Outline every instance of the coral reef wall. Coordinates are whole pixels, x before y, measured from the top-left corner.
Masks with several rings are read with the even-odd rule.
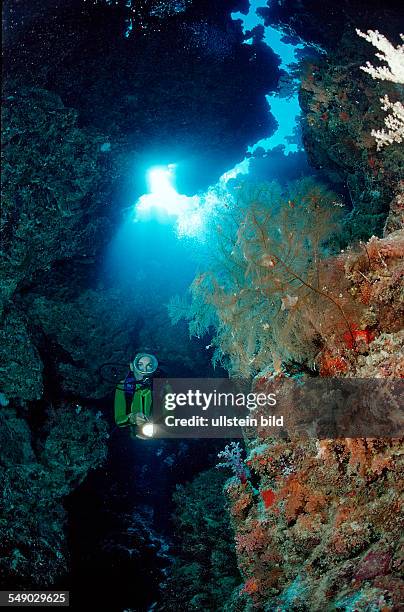
[[[245,440],[247,456],[224,487],[234,538],[238,564],[243,580],[223,606],[223,610],[299,610],[303,611],[344,610],[388,610],[398,612],[402,607],[404,584],[402,577],[402,545],[400,539],[404,524],[402,505],[403,483],[403,438],[371,438],[303,439],[293,435],[282,439],[270,437],[264,427],[254,432],[250,429]],[[312,376],[370,379],[402,379],[404,373],[402,289],[404,244],[403,211],[403,192],[393,199],[382,239],[373,237],[368,242],[331,257],[336,287],[345,284],[353,302],[358,304],[355,326],[351,318],[350,334],[342,334],[342,344],[323,337],[324,345],[317,357],[318,371],[307,372],[285,361],[282,368],[265,368],[256,375],[253,385],[256,391],[265,391],[266,383],[298,376],[301,385]],[[387,401],[395,403],[399,415],[402,410],[398,398],[389,397]]]

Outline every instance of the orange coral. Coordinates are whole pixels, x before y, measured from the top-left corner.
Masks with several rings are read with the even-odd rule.
[[[251,578],[246,581],[242,590],[241,589],[241,593],[246,593],[250,595],[257,592],[259,587],[258,586],[258,581],[253,578]]]
[[[370,282],[365,281],[365,282],[361,284],[360,288],[361,302],[366,305],[370,303],[372,295],[372,287]]]
[[[317,512],[321,510],[325,507],[327,503],[327,499],[323,494],[319,493],[313,493],[309,498],[305,506],[305,511],[309,513],[313,513]]]
[[[339,528],[341,524],[345,522],[352,515],[354,508],[351,506],[342,506],[338,508],[338,509],[334,519],[334,524],[335,528]]]
[[[299,482],[295,476],[292,476],[288,478],[286,483],[281,492],[281,496],[286,499],[285,510],[285,516],[289,522],[295,519],[303,510],[305,505],[305,489]]]
[[[258,521],[254,521],[250,527],[250,529],[244,533],[240,533],[236,535],[236,547],[239,552],[243,552],[251,554],[260,550],[266,545],[267,541],[267,535],[264,526]]]
[[[242,518],[245,514],[246,511],[252,502],[252,496],[249,492],[249,494],[242,494],[239,499],[235,501],[231,508],[231,512],[233,517],[238,518]]]
[[[325,350],[322,354],[319,363],[320,375],[324,377],[330,377],[335,376],[342,373],[347,372],[348,368],[348,362],[342,357],[338,355],[333,355],[330,350]]]

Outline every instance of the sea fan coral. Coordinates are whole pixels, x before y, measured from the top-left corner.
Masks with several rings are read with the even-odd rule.
[[[342,206],[341,200],[324,186],[308,178],[291,184],[285,193],[277,183],[256,185],[246,182],[234,186],[234,201],[230,207],[227,201],[217,207],[207,231],[206,243],[210,253],[206,262],[206,270],[196,277],[191,287],[192,303],[188,308],[177,300],[171,304],[171,318],[177,319],[184,315],[188,320],[191,334],[200,336],[213,328],[215,335],[211,345],[215,347],[214,360],[223,364],[234,376],[247,376],[258,372],[272,362],[277,368],[283,360],[313,361],[322,344],[339,344],[344,334],[352,335],[353,345],[352,323],[356,316],[351,310],[353,305],[341,274],[335,274],[336,261],[327,259],[326,239],[335,231]]]

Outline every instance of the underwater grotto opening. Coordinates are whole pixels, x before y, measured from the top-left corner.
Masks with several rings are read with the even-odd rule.
[[[0,232],[0,607],[68,607],[74,611],[143,612],[399,612],[404,609],[403,553],[404,431],[404,297],[404,9],[395,0],[281,0],[4,0],[3,9],[2,154]]]

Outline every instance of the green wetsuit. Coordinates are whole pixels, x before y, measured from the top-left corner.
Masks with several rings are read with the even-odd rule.
[[[134,424],[134,417],[137,415],[146,419],[150,418],[152,410],[152,394],[151,389],[140,384],[136,384],[135,390],[131,401],[125,393],[123,380],[116,387],[114,404],[115,422],[120,427],[126,427]]]

